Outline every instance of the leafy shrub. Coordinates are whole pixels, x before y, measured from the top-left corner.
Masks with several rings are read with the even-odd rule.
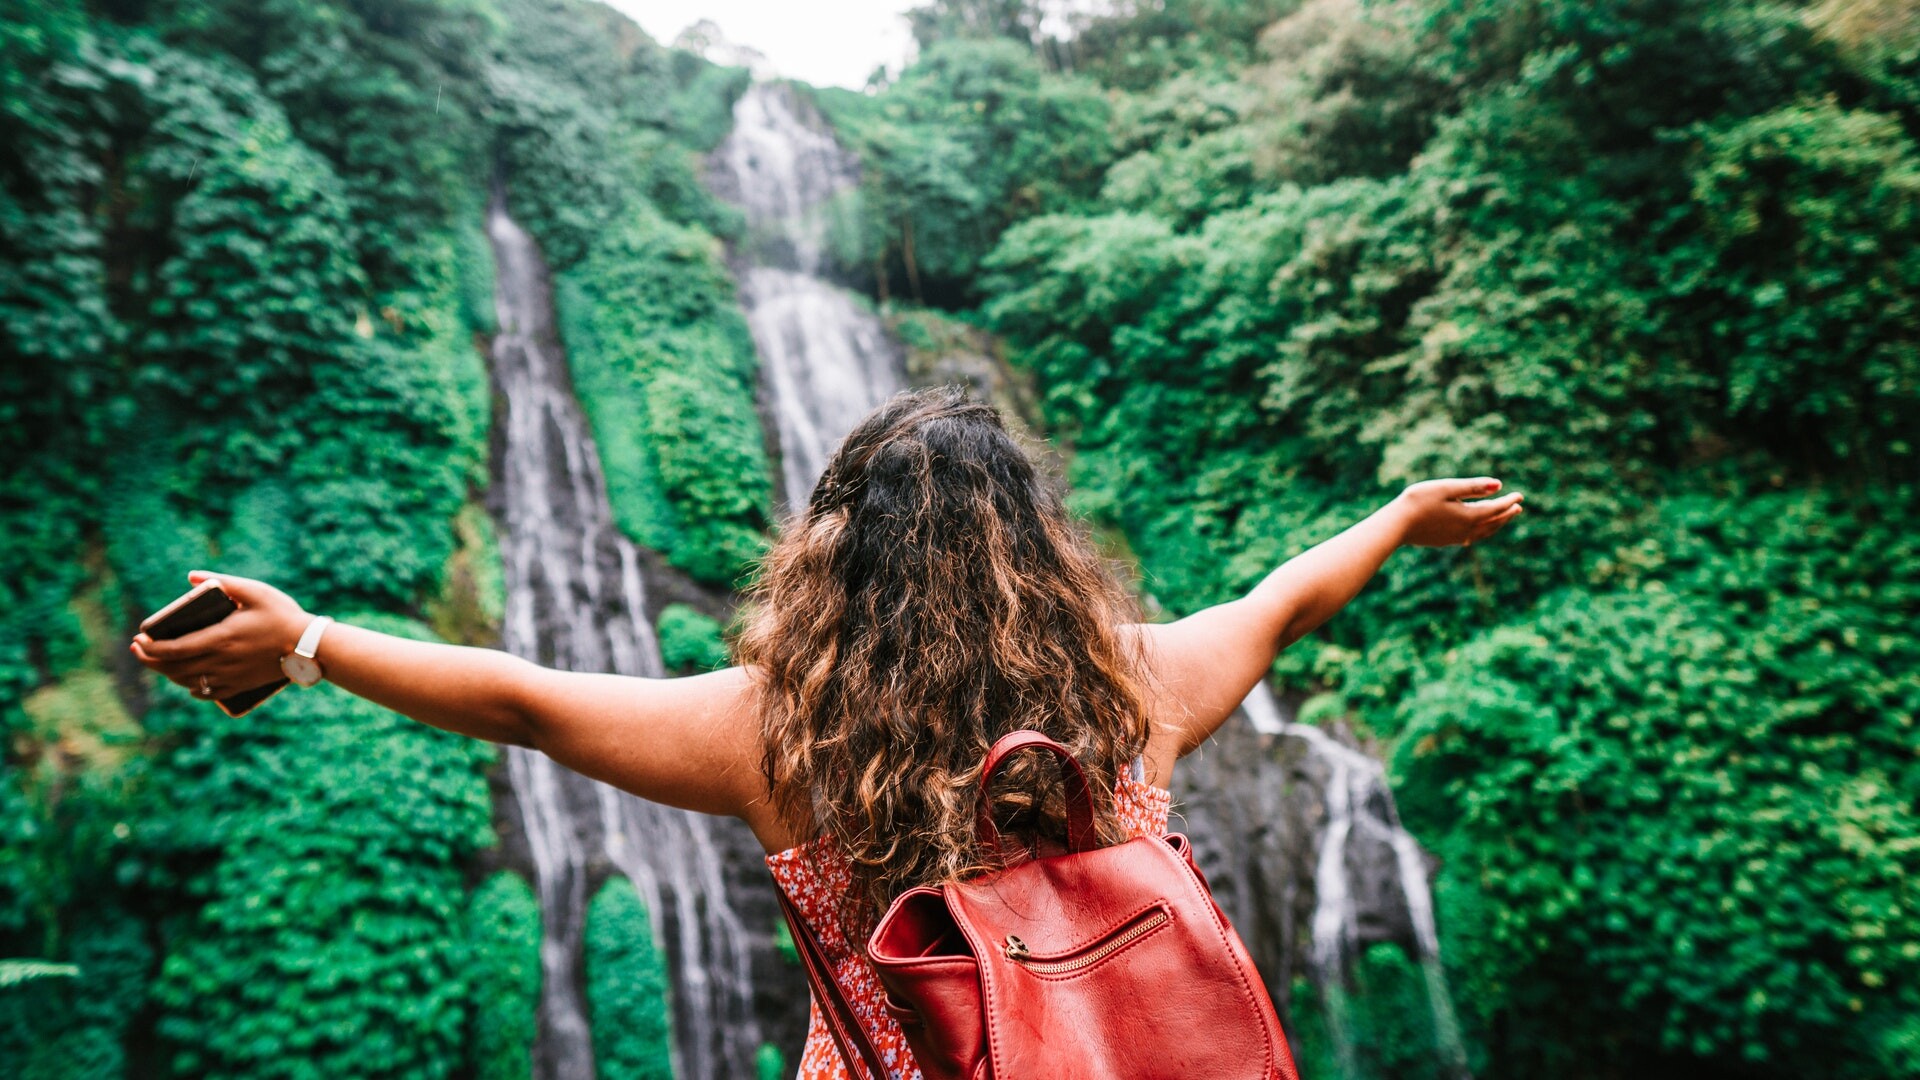
[[[141,923],[126,912],[93,906],[74,920],[74,929],[66,949],[70,965],[39,965],[39,973],[17,983],[0,983],[0,1059],[9,1062],[10,1074],[25,1080],[113,1080],[126,1074],[129,1062],[123,1043],[124,1034],[144,1005],[155,956]]]
[[[730,662],[730,654],[719,622],[687,605],[675,603],[662,608],[657,627],[660,649],[667,668],[674,671],[707,671],[726,667]]]
[[[613,876],[602,887],[589,904],[585,934],[587,997],[592,1024],[596,1072],[613,1080],[671,1080],[671,1014],[664,963],[654,944],[649,917],[630,882]]]
[[[478,1080],[526,1080],[533,1075],[532,1049],[535,1042],[541,978],[541,915],[538,899],[526,881],[510,871],[500,871],[481,884],[468,900],[468,930],[474,961],[470,969],[474,1000],[470,1022],[471,1054]]]
[[[238,721],[172,693],[163,731],[179,744],[162,773],[169,811],[149,814],[155,854],[182,869],[211,856],[211,872],[188,880],[207,900],[171,941],[155,994],[174,1069],[202,1076],[279,1075],[445,1076],[460,1064],[471,998],[466,951],[464,862],[492,836],[485,769],[495,755],[490,745],[432,729],[325,686],[287,692]],[[390,631],[410,631],[395,620],[360,616],[354,622]]]
[[[890,88],[877,108],[863,106],[858,94],[823,94],[816,99],[860,154],[863,170],[864,258],[849,261],[848,270],[865,276],[872,260],[883,267],[881,287],[925,301],[929,296],[963,300],[982,259],[1002,230],[1022,216],[1076,204],[1091,195],[1110,156],[1106,103],[1090,81],[1048,77],[1032,52],[1009,40],[957,39],[934,43]]]
[[[1667,502],[1623,591],[1570,591],[1543,601],[1528,618],[1483,634],[1402,706],[1406,727],[1396,763],[1409,820],[1437,823],[1446,876],[1477,885],[1485,904],[1455,936],[1475,938],[1469,981],[1508,985],[1505,1009],[1542,1012],[1525,1030],[1549,1023],[1575,989],[1564,980],[1596,981],[1591,1046],[1556,1031],[1559,1053],[1630,1063],[1672,1053],[1742,1060],[1765,1074],[1891,1075],[1912,1029],[1920,930],[1896,913],[1911,910],[1920,839],[1909,809],[1920,796],[1920,773],[1906,755],[1920,693],[1920,650],[1897,612],[1920,593],[1910,500],[1851,515],[1818,493],[1747,496],[1736,488],[1717,498],[1683,497]]]
[[[37,4],[0,29],[0,135],[0,350],[0,441],[0,953],[75,961],[80,976],[26,997],[0,990],[0,1059],[31,1076],[110,1076],[136,1068],[196,1075],[441,1075],[525,1070],[532,1017],[468,1041],[475,1004],[525,992],[530,897],[496,881],[477,902],[503,904],[490,963],[470,964],[476,934],[465,882],[475,851],[492,841],[486,779],[492,748],[415,724],[329,689],[287,693],[238,721],[133,668],[122,650],[135,620],[176,596],[192,566],[267,578],[314,608],[413,635],[419,613],[464,639],[487,638],[499,617],[498,560],[480,498],[492,402],[478,341],[493,326],[492,259],[479,224],[493,161],[518,162],[526,213],[562,259],[579,258],[640,175],[686,219],[724,221],[696,192],[685,143],[657,143],[647,168],[615,169],[627,150],[676,127],[657,111],[671,94],[730,94],[700,62],[683,66],[598,5],[558,2],[249,5],[215,1],[99,12],[69,3]],[[723,560],[754,548],[726,517],[729,494],[682,453],[670,469],[673,496],[720,515],[710,543]],[[732,385],[751,387],[751,352],[731,356]],[[570,40],[527,32],[575,20]]]

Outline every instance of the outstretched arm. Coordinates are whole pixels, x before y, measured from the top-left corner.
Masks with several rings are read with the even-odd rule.
[[[1521,513],[1521,493],[1490,498],[1501,486],[1497,479],[1437,479],[1413,485],[1371,516],[1278,567],[1242,598],[1205,609],[1173,623],[1140,625],[1149,678],[1147,690],[1157,746],[1156,775],[1163,776],[1173,757],[1187,753],[1207,739],[1267,672],[1280,651],[1322,624],[1351,600],[1400,545],[1447,546],[1484,540]]]
[[[491,741],[538,748],[568,767],[659,802],[711,813],[740,814],[765,788],[758,771],[758,731],[749,720],[747,678],[739,668],[680,679],[644,679],[549,670],[501,651],[409,640],[337,622],[326,630],[317,653],[327,679],[343,689],[431,726]],[[204,675],[215,699],[281,678],[279,658],[290,652],[312,617],[290,596],[262,582],[219,574],[222,587],[241,608],[214,626],[167,642],[135,637],[131,650],[144,664],[193,692]],[[196,571],[189,579],[196,584],[210,575]]]

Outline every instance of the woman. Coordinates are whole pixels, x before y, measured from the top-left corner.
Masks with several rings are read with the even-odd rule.
[[[548,670],[501,652],[404,640],[342,623],[324,627],[314,655],[327,678],[353,693],[441,729],[541,750],[572,769],[674,807],[743,818],[767,850],[769,866],[815,932],[850,1000],[870,1005],[878,989],[857,944],[894,894],[982,869],[975,841],[976,786],[985,750],[1005,731],[1035,727],[1071,748],[1090,775],[1105,841],[1165,830],[1173,764],[1212,735],[1286,647],[1344,607],[1399,545],[1462,545],[1488,537],[1522,512],[1519,493],[1489,499],[1501,486],[1491,478],[1417,483],[1367,519],[1276,569],[1247,595],[1168,624],[1140,624],[1119,581],[1069,521],[1059,500],[990,408],[949,390],[902,394],[860,423],[830,460],[805,511],[783,529],[750,593],[737,668],[662,681]],[[142,662],[200,696],[218,697],[272,681],[316,618],[266,583],[221,576],[241,610],[211,628],[168,642],[136,637],[131,649]],[[1005,771],[995,793],[996,820],[1042,845],[1062,824],[1047,761],[1023,761]],[[867,1034],[898,1076],[916,1075],[901,1032],[879,1009]],[[847,1075],[816,1014],[799,1075],[809,1078]]]

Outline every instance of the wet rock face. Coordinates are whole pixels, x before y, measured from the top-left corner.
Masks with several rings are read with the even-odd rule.
[[[1249,949],[1282,1013],[1289,1007],[1294,979],[1320,977],[1313,964],[1313,925],[1319,898],[1316,881],[1329,822],[1327,793],[1334,771],[1329,759],[1304,735],[1262,733],[1237,714],[1206,744],[1179,762],[1173,774],[1174,816],[1171,827],[1190,835],[1199,864],[1220,905]],[[1359,950],[1380,940],[1400,943],[1413,955],[1418,946],[1387,822],[1393,821],[1391,805],[1356,805],[1343,856],[1347,896]]]
[[[1305,953],[1313,912],[1314,838],[1325,817],[1321,789],[1304,770],[1304,755],[1286,755],[1280,737],[1258,733],[1236,717],[1206,744],[1179,762],[1173,774],[1174,814],[1169,827],[1187,833],[1216,900],[1246,944],[1278,1007],[1287,1010],[1293,978],[1306,974]]]

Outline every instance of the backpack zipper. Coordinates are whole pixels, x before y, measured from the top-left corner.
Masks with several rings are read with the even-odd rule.
[[[1003,952],[1007,958],[1038,974],[1065,974],[1081,970],[1099,962],[1133,941],[1168,921],[1168,913],[1163,909],[1157,909],[1146,917],[1132,924],[1084,954],[1070,959],[1048,961],[1035,959],[1028,946],[1017,935],[1007,935]]]

